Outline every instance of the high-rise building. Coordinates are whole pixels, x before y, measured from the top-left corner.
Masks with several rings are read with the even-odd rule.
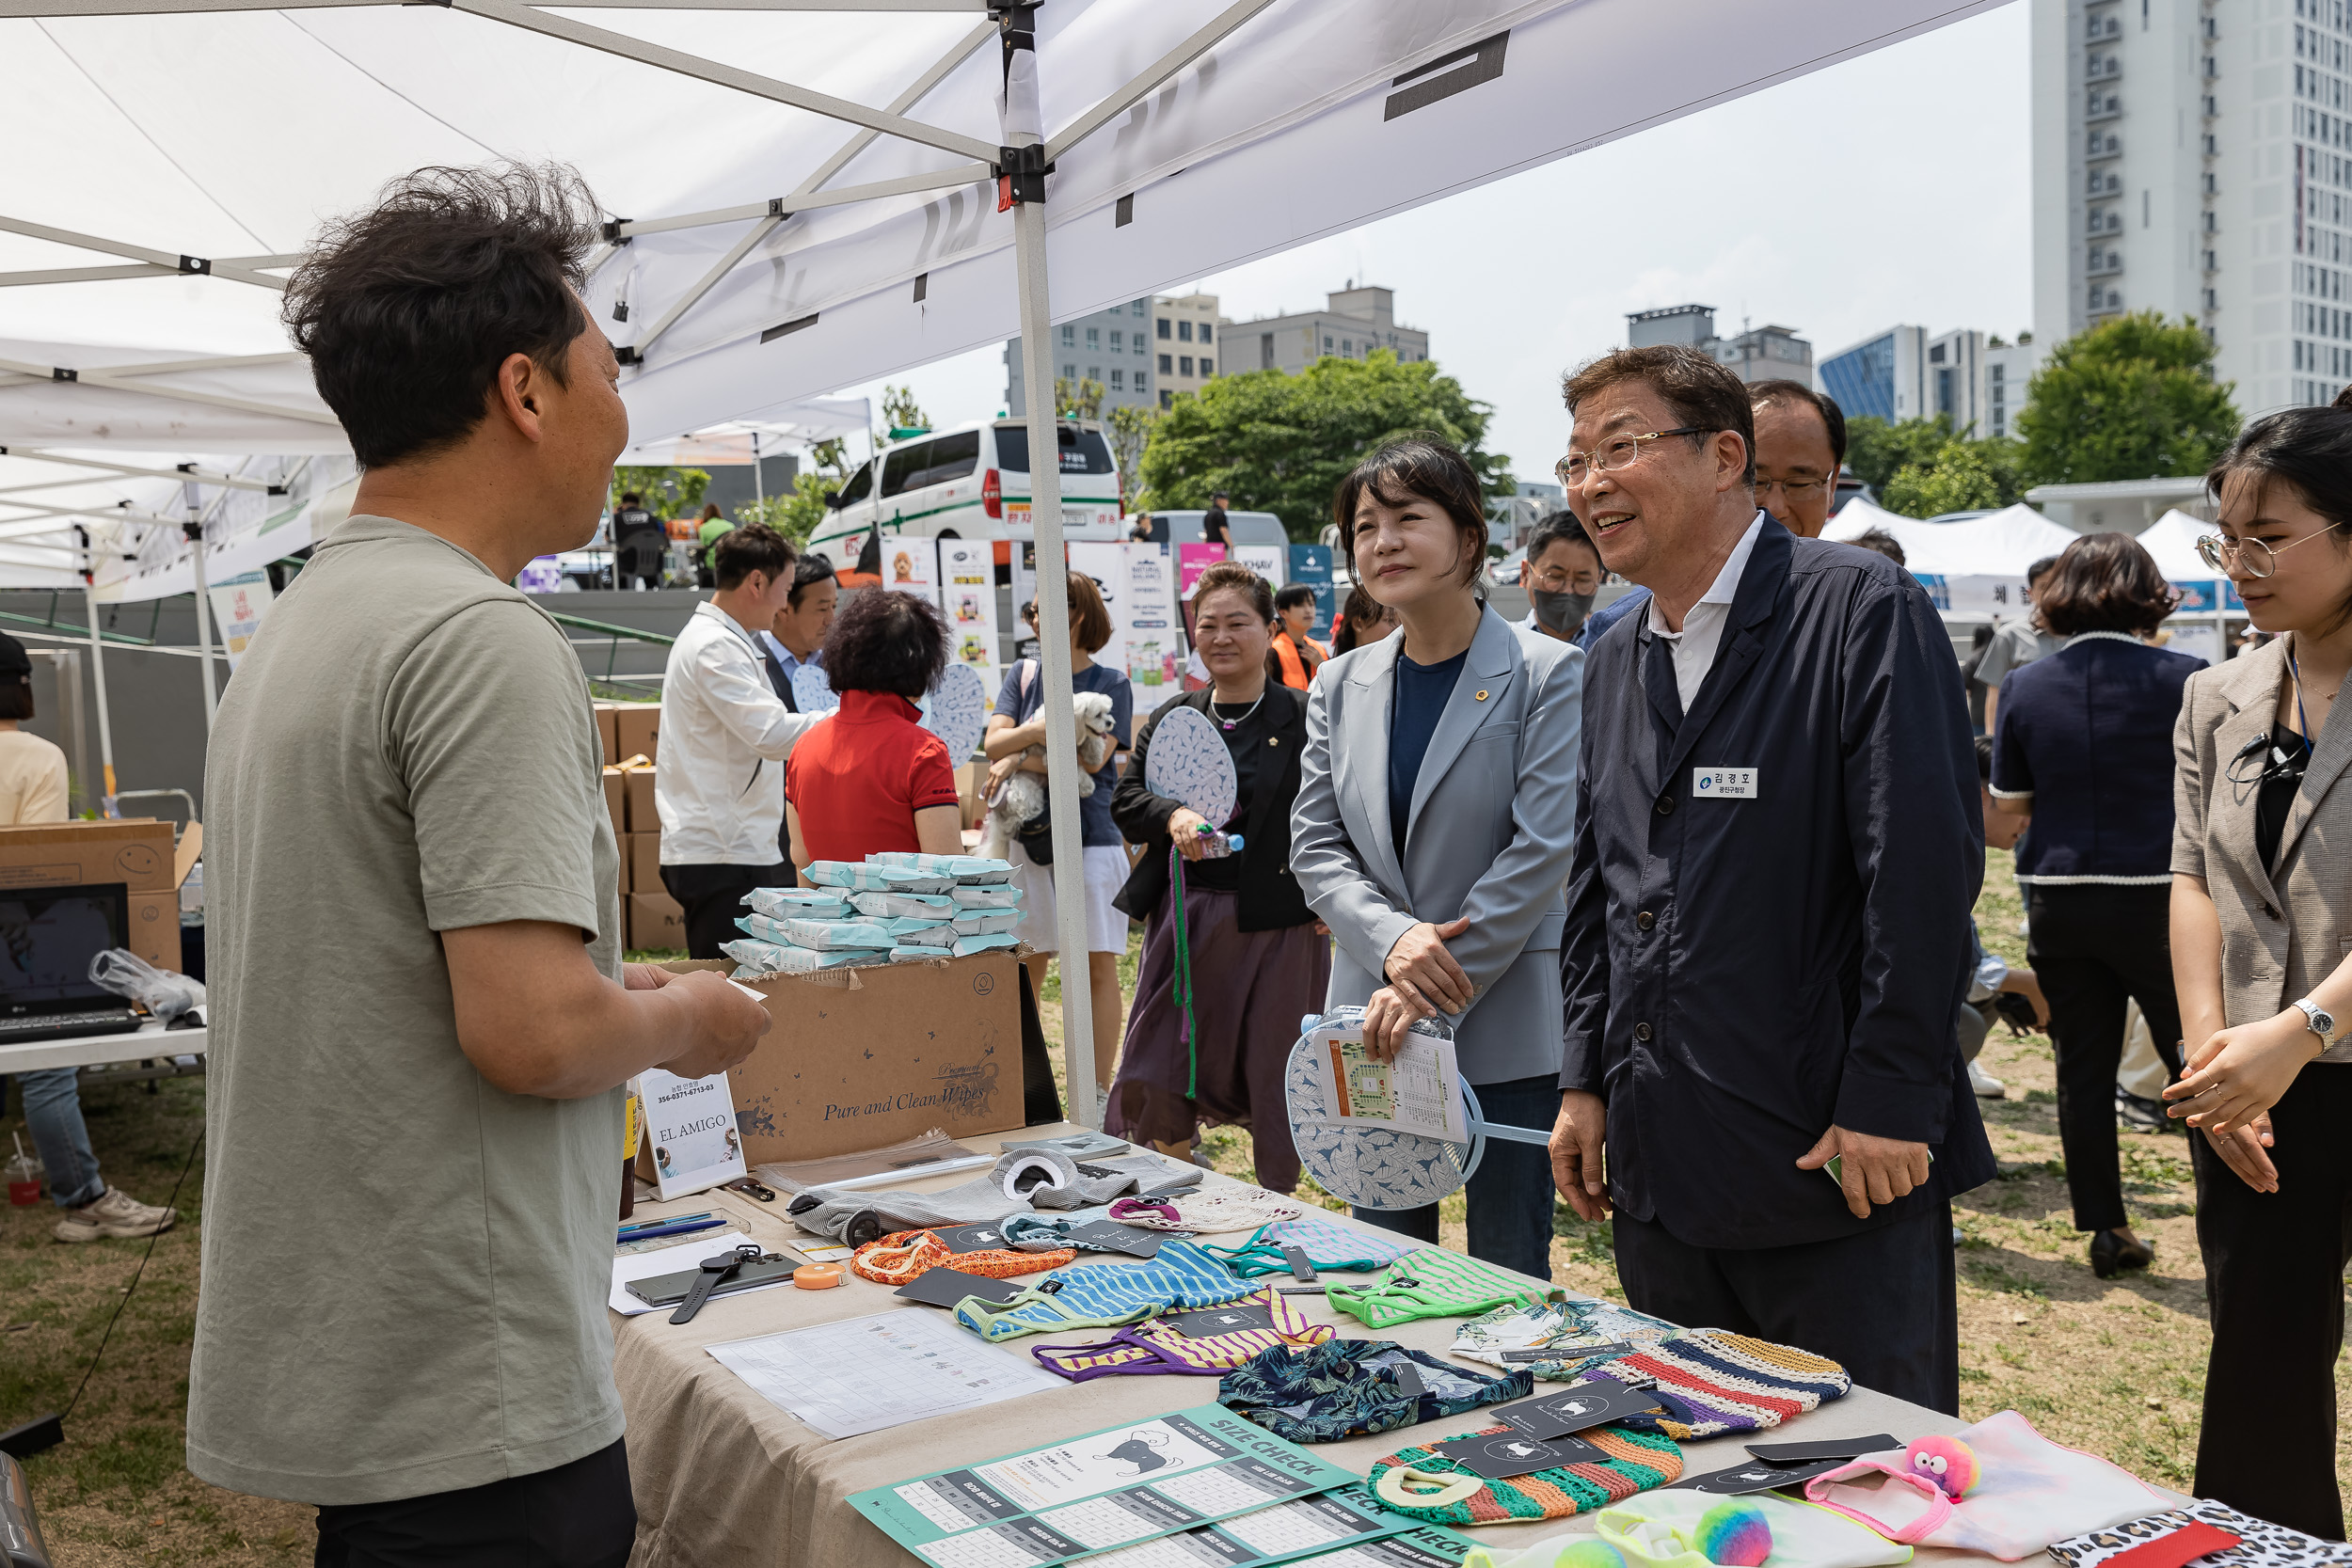
[[[1055,330],[1054,374],[1072,383],[1091,379],[1104,386],[1103,410],[1123,405],[1158,406],[1155,363],[1152,349],[1153,300],[1139,299],[1058,325]],[[1004,357],[1008,372],[1007,412],[1016,418],[1026,414],[1022,365],[1023,341],[1018,336],[1007,342]]]
[[[1819,362],[1819,388],[1833,396],[1848,418],[1867,416],[1890,420],[1947,418],[1955,433],[1980,437],[2008,434],[2041,351],[2033,346],[1990,348],[1984,332],[1958,328],[1931,338],[1924,326],[1904,325],[1889,327]]]
[[[1283,314],[1232,324],[1225,330],[1224,368],[1229,374],[1270,368],[1295,373],[1325,356],[1360,359],[1382,348],[1395,353],[1402,363],[1429,358],[1428,333],[1396,323],[1391,289],[1356,284],[1352,278],[1345,289],[1327,293],[1324,310]]]
[[[1218,373],[1224,325],[1216,296],[1198,293],[1184,296],[1156,296],[1153,302],[1155,338],[1152,343],[1156,370],[1158,407],[1168,407],[1177,394],[1195,391]]]
[[[2235,384],[2238,407],[2249,416],[2286,405],[2326,404],[2352,376],[2352,7],[2329,0],[2033,0],[2031,40],[2036,336],[2045,346],[2124,311],[2152,309],[2196,322],[2214,341],[2217,377]]]
[[[1688,343],[1708,353],[1745,382],[1782,379],[1795,380],[1809,387],[1815,383],[1811,342],[1796,336],[1796,329],[1779,325],[1750,328],[1727,339],[1717,334],[1712,306],[1688,304],[1628,313],[1628,346],[1641,347],[1662,343]]]
[[[1985,371],[1984,422],[1978,434],[1982,436],[2016,437],[2016,417],[2025,405],[2031,379],[2040,367],[2044,349],[2036,341],[2024,341],[2017,344],[1984,348],[1983,356]]]

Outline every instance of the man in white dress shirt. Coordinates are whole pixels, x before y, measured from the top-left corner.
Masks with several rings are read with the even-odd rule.
[[[719,958],[719,944],[735,937],[743,895],[756,887],[795,885],[793,867],[778,854],[784,764],[800,736],[822,718],[794,713],[777,695],[765,671],[766,651],[757,638],[790,603],[797,558],[790,544],[765,524],[749,523],[722,535],[709,552],[718,586],[710,600],[698,606],[671,650],[664,679],[656,789],[663,884],[683,908],[691,958]]]

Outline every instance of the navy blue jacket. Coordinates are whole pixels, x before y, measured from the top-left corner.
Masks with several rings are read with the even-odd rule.
[[[2032,800],[2032,819],[2015,851],[2019,879],[2037,883],[2169,886],[2175,816],[2173,738],[2186,679],[2205,665],[2201,658],[2145,645],[2123,632],[2084,634],[2052,655],[2012,671],[2000,684],[1991,787],[1995,795]]]
[[[1970,912],[1983,875],[1983,843],[1970,727],[1953,648],[1927,595],[1904,571],[1875,552],[1794,536],[1767,517],[1738,589],[1715,661],[1689,716],[1682,714],[1664,645],[1634,616],[1607,628],[1587,657],[1578,830],[1563,947],[1565,1040],[1561,1086],[1599,1093],[1607,1102],[1610,1186],[1616,1206],[1693,1245],[1749,1248],[1817,1243],[1905,1217],[1992,1178],[1995,1167],[1953,1034],[1972,959]],[[1857,1221],[1830,1177],[1794,1165],[1830,1126],[1931,1145],[1935,1162],[1927,1186]],[[1754,768],[1755,799],[1693,798],[1694,770]]]

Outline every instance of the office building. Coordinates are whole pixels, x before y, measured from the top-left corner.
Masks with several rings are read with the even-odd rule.
[[[2285,405],[2328,404],[2352,376],[2352,12],[2339,0],[2032,0],[2031,44],[2036,339],[2048,345],[2122,312],[2152,309],[2201,325],[2216,346],[2216,372],[2249,418]]]
[[[1058,325],[1056,329],[1056,376],[1073,383],[1091,378],[1104,388],[1102,405],[1104,414],[1118,405],[1158,406],[1157,378],[1152,342],[1155,301],[1139,299]],[[1025,417],[1021,338],[1009,340],[1004,355],[1008,374],[1007,412],[1013,417]]]
[[[1790,327],[1772,325],[1744,330],[1729,339],[1717,335],[1712,306],[1689,304],[1628,313],[1628,344],[1636,348],[1662,343],[1686,343],[1708,353],[1746,382],[1780,379],[1793,380],[1809,387],[1815,384],[1812,346]]]
[[[1945,417],[1955,432],[1979,437],[2008,434],[2041,353],[2035,346],[1992,348],[1984,332],[1958,328],[1931,338],[1925,326],[1898,324],[1820,361],[1818,388],[1834,398],[1848,418],[1871,417],[1890,421]]]
[[[2013,438],[2018,435],[2014,420],[2025,405],[2031,379],[2040,368],[2043,351],[2038,342],[2026,341],[2016,344],[1984,348],[1982,358],[1985,369],[1984,420],[1979,436]]]
[[[1223,325],[1216,296],[1195,293],[1184,296],[1158,296],[1152,301],[1155,336],[1151,345],[1154,357],[1158,407],[1169,407],[1177,395],[1197,390],[1218,373]]]
[[[1232,324],[1226,329],[1225,369],[1228,374],[1269,368],[1295,373],[1327,356],[1359,360],[1382,348],[1393,352],[1401,362],[1418,362],[1430,357],[1427,332],[1396,323],[1391,289],[1368,285],[1358,287],[1352,278],[1344,290],[1328,293],[1323,310],[1282,314]]]

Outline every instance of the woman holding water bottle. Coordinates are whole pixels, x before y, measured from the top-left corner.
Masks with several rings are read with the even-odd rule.
[[[1329,973],[1328,944],[1289,868],[1290,821],[1305,743],[1306,695],[1268,677],[1276,614],[1271,590],[1248,566],[1220,562],[1204,572],[1194,592],[1195,644],[1214,684],[1164,704],[1137,732],[1129,767],[1111,798],[1112,815],[1126,839],[1146,846],[1116,905],[1146,924],[1135,1004],[1105,1115],[1105,1130],[1184,1159],[1199,1126],[1231,1124],[1251,1129],[1259,1184],[1289,1193],[1300,1175],[1285,1103],[1283,1072],[1299,1017],[1321,1010]],[[1146,781],[1150,749],[1164,719],[1179,706],[1204,715],[1231,754],[1238,787],[1232,816],[1214,824],[1179,800],[1152,793]],[[1188,1020],[1180,947],[1194,976]],[[1170,861],[1181,863],[1181,902]]]

